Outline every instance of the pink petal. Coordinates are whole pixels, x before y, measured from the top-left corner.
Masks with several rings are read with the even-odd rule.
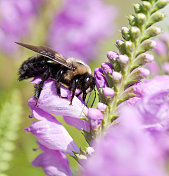
[[[73,176],[73,175],[69,167],[69,165],[68,161],[66,157],[62,152],[55,150],[48,150],[48,151],[41,154],[37,156],[35,160],[32,163],[33,166],[36,167],[42,167],[43,171],[49,176]]]
[[[61,87],[61,96],[66,97],[68,97],[68,99],[64,98],[61,98],[57,95],[56,90],[55,82],[51,80],[47,81],[46,81],[43,87],[40,97],[38,101],[38,108],[39,108],[46,112],[57,115],[73,117],[74,118],[85,118],[85,116],[83,112],[87,113],[87,107],[75,96],[73,100],[72,105],[70,105],[70,99],[71,95],[70,91],[62,86]],[[34,98],[30,98],[28,102],[29,106],[33,109],[35,109],[35,100]],[[34,81],[38,81],[38,78],[37,80]]]
[[[74,155],[72,151],[79,153],[80,151],[78,147],[75,143],[72,138],[61,123],[56,120],[52,115],[46,113],[41,110],[34,110],[34,116],[42,120],[40,121],[34,121],[31,126],[25,129],[27,132],[31,132],[37,139],[39,143],[50,149],[55,150],[59,150],[63,152],[65,152],[71,155]],[[47,117],[48,119],[48,120],[46,119]]]
[[[89,132],[90,131],[89,122],[86,121],[81,119],[73,118],[65,116],[64,115],[64,119],[66,123],[77,128],[77,129],[82,130],[82,129]]]

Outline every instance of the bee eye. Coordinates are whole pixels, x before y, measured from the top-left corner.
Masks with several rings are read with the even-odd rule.
[[[87,82],[88,82],[90,78],[88,77],[84,80]]]

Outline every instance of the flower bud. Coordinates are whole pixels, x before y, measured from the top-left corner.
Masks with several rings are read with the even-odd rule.
[[[147,69],[141,67],[137,67],[139,68],[134,69],[130,74],[128,77],[128,80],[126,85],[131,84],[135,82],[137,82],[144,78],[148,77],[148,76],[150,73],[151,72]]]
[[[118,103],[122,102],[129,99],[130,98],[135,97],[135,95],[134,91],[132,87],[128,87],[130,88],[125,89],[125,91],[121,94],[119,98],[119,102]]]
[[[129,20],[129,24],[132,26],[135,26],[136,24],[136,17],[133,15],[129,15],[128,20]]]
[[[103,116],[100,110],[98,109],[93,108],[89,108],[87,116],[89,120],[90,125],[92,129],[98,129],[101,124],[102,120],[103,120]]]
[[[129,61],[129,57],[126,55],[119,55],[118,61],[119,59],[120,64],[124,66],[127,65],[128,61]]]
[[[131,53],[134,49],[134,46],[132,42],[130,41],[126,41],[125,44],[126,51],[127,53]]]
[[[143,1],[142,4],[144,12],[145,11],[149,11],[152,7],[151,3],[147,1]]]
[[[147,51],[156,47],[156,42],[154,40],[148,39],[144,41],[143,41],[138,50],[138,53],[136,54],[139,54]]]
[[[141,53],[143,54],[138,55],[135,60],[133,64],[134,65],[136,66],[140,65],[144,65],[144,64],[152,62],[154,60],[154,56],[150,54],[146,53]]]
[[[108,87],[102,89],[104,96],[109,97],[113,97],[114,95],[114,90],[112,88]]]
[[[87,161],[87,156],[82,154],[77,154],[79,153],[75,154],[75,156],[81,164],[85,163],[86,159]]]
[[[99,91],[99,87],[100,88],[106,87],[104,86],[108,84],[107,83],[105,77],[104,78],[103,72],[101,68],[96,68],[94,72],[94,74],[96,81],[96,86]]]
[[[113,80],[117,83],[121,81],[122,77],[121,73],[117,72],[114,71],[112,74]]]
[[[102,112],[104,112],[106,109],[107,107],[108,106],[103,103],[99,102],[98,101],[97,108],[98,109]]]
[[[108,51],[107,54],[107,58],[111,61],[116,60],[118,57],[118,53],[117,53],[113,51]]]
[[[113,70],[113,68],[111,64],[112,63],[107,62],[105,62],[101,64],[101,68],[104,74],[108,74],[108,73],[112,74]]]
[[[149,76],[150,72],[148,69],[143,68],[139,67],[141,68],[138,68],[138,73],[142,76],[144,77],[142,78],[145,78]]]
[[[87,155],[90,156],[95,152],[93,151],[95,151],[93,147],[87,147],[86,152]]]
[[[156,4],[156,6],[157,10],[165,7],[169,2],[168,0],[158,0]]]
[[[158,11],[158,12],[153,13],[151,17],[150,22],[148,24],[149,26],[164,19],[165,15],[161,12]]]
[[[116,43],[117,48],[118,48],[121,53],[125,53],[125,48],[124,41],[122,40],[117,40]]]
[[[154,26],[149,27],[147,30],[146,30],[144,35],[143,38],[144,40],[152,37],[156,36],[161,33],[161,28]]]
[[[154,56],[151,54],[145,53],[144,56],[145,54],[144,61],[148,63],[149,63],[153,61],[154,60]]]
[[[121,34],[122,32],[122,37],[126,40],[130,40],[130,37],[129,28],[125,27],[122,27]]]
[[[132,39],[137,39],[140,35],[140,29],[138,27],[132,26],[134,27],[131,27],[130,31]]]
[[[141,5],[137,3],[138,4],[134,4],[133,6],[135,11],[135,13],[140,13],[142,10],[142,6]]]
[[[146,18],[145,14],[141,13],[138,13],[136,17],[137,17],[137,22],[139,25],[143,25],[145,23],[146,19]]]

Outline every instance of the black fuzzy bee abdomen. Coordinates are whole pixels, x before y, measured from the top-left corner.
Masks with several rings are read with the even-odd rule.
[[[19,81],[30,78],[41,75],[42,74],[46,71],[47,67],[47,63],[46,65],[48,59],[45,57],[40,55],[37,55],[30,57],[28,60],[24,61],[20,68],[19,69],[19,79],[18,79]]]

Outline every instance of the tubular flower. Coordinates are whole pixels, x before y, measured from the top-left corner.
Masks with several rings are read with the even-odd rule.
[[[161,75],[163,76],[156,76],[155,78],[148,80],[143,81],[145,82],[141,82],[137,84],[132,87],[134,91],[135,95],[135,97],[128,100],[128,103],[134,103],[138,101],[140,99],[147,95],[158,92],[162,91],[166,91],[169,90],[169,76],[165,75]]]
[[[0,24],[0,47],[2,52],[4,52],[4,51],[8,53],[14,52],[16,50],[16,46],[14,44],[15,41],[18,41],[29,32],[30,23],[34,16],[37,14],[39,6],[41,5],[44,0],[36,1],[38,0],[26,0],[24,1],[20,0],[14,1],[16,0],[3,0],[1,1],[0,2],[1,15]],[[18,24],[20,25],[15,25]]]
[[[66,156],[61,152],[57,150],[51,150],[41,145],[40,146],[40,147],[43,151],[43,153],[42,153],[36,157],[36,158],[32,163],[33,166],[36,167],[41,167],[45,173],[46,175],[51,176],[68,176],[73,176],[73,175],[69,167],[69,163]]]
[[[94,0],[90,1],[86,0],[67,0],[63,6],[62,10],[57,14],[52,23],[50,27],[49,36],[48,41],[49,45],[61,53],[65,53],[65,57],[76,57],[83,60],[87,62],[95,57],[98,52],[97,49],[97,44],[103,39],[111,35],[113,30],[114,31],[116,27],[112,25],[117,15],[117,11],[116,11],[115,7],[106,5],[102,0]]]
[[[95,153],[89,157],[87,161],[83,165],[84,168],[82,172],[84,175],[91,176],[103,176],[101,175],[110,176],[114,175],[119,176],[128,176],[135,175],[144,176],[148,176],[152,174],[156,176],[166,176],[167,174],[165,170],[164,161],[162,157],[162,154],[157,146],[154,141],[152,141],[150,137],[145,135],[144,130],[140,129],[143,125],[140,119],[140,115],[136,109],[131,108],[127,107],[122,109],[120,115],[120,123],[117,127],[112,127],[107,131],[106,135],[99,140],[99,141],[94,143]]]
[[[66,130],[62,125],[62,124],[57,121],[56,118],[49,114],[37,108],[35,109],[33,109],[33,116],[41,121],[34,121],[31,126],[26,128],[26,132],[30,132],[37,138],[38,142],[39,143],[50,149],[55,150],[59,150],[68,154],[73,155],[73,151],[74,152],[80,153],[79,149],[69,134]]]

